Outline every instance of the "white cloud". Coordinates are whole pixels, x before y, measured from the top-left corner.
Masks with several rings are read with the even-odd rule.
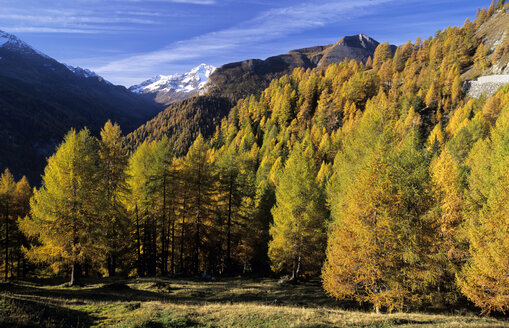
[[[396,0],[360,0],[354,1],[346,0],[330,1],[323,2],[309,2],[289,7],[269,10],[239,26],[205,34],[188,40],[177,42],[160,50],[113,61],[105,65],[92,68],[97,72],[113,82],[124,83],[124,79],[137,77],[141,80],[148,77],[147,73],[164,71],[167,67],[176,62],[207,56],[217,56],[259,42],[274,40],[293,33],[322,26],[339,19],[347,19],[363,15],[366,10],[378,5]]]
[[[102,24],[125,23],[136,24],[157,24],[158,22],[151,20],[126,17],[112,17],[90,16],[66,14],[64,15],[59,14],[57,15],[33,15],[11,14],[0,14],[0,19],[4,19],[15,20],[19,22],[24,21],[33,24],[49,24],[53,25],[66,24],[76,24],[83,23]]]
[[[107,33],[112,31],[98,30],[85,29],[69,28],[62,28],[40,27],[16,26],[0,26],[0,30],[10,33],[54,33],[77,34],[92,34]]]
[[[159,2],[178,3],[186,4],[205,5],[212,5],[217,3],[216,0],[124,0],[122,1],[129,2]]]
[[[19,32],[64,33],[92,34],[101,33],[112,33],[121,31],[138,30],[142,27],[158,25],[162,24],[168,15],[158,15],[154,12],[130,10],[120,11],[115,6],[111,8],[98,7],[91,5],[82,8],[78,6],[70,7],[59,9],[32,7],[29,6],[25,8],[5,7],[0,11],[0,19],[4,29],[14,33]]]
[[[170,2],[179,3],[189,4],[206,5],[211,5],[216,3],[216,1],[214,0],[170,0]]]

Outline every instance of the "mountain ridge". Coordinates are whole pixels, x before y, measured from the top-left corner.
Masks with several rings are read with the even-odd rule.
[[[380,43],[370,37],[363,34],[357,34],[352,36],[345,36],[335,43],[323,46],[313,46],[299,49],[291,50],[286,53],[269,57],[265,59],[249,59],[222,65],[211,74],[209,81],[200,94],[225,95],[235,101],[248,95],[256,93],[266,88],[271,80],[290,73],[296,68],[310,69],[327,66],[332,63],[338,63],[347,58],[356,60],[360,62],[366,62],[369,57],[373,57],[376,48]],[[394,53],[396,46],[391,46]]]

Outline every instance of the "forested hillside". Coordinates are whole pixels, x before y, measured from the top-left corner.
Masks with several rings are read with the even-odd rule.
[[[151,120],[144,124],[127,136],[130,147],[136,147],[146,140],[158,140],[164,135],[168,136],[172,149],[177,156],[185,155],[193,141],[200,133],[207,138],[211,136],[222,119],[226,117],[238,100],[250,95],[259,95],[272,81],[290,73],[296,68],[312,69],[334,63],[339,63],[347,58],[365,62],[372,57],[379,43],[375,40],[364,35],[346,36],[334,44],[325,46],[318,46],[294,50],[282,55],[273,56],[264,60],[252,59],[223,65],[214,71],[197,97],[174,103]],[[393,53],[396,47],[387,45]]]
[[[450,27],[429,38],[406,43],[393,52],[389,43],[380,44],[366,63],[350,60],[314,69],[297,68],[290,74],[273,80],[262,93],[239,100],[208,139],[199,134],[183,157],[178,154],[183,148],[172,149],[180,135],[136,135],[141,140],[131,152],[125,148],[126,141],[118,125],[107,122],[97,140],[86,130],[69,132],[46,166],[41,187],[31,196],[29,215],[23,217],[10,210],[19,201],[27,214],[25,191],[20,193],[8,171],[0,179],[0,209],[5,219],[2,228],[9,241],[2,264],[7,277],[23,270],[24,257],[36,266],[35,274],[49,265],[56,273],[69,274],[72,282],[81,275],[114,275],[119,273],[131,276],[270,273],[286,274],[291,281],[321,276],[324,288],[333,298],[369,303],[375,310],[442,309],[473,304],[484,313],[509,311],[509,86],[503,87],[493,97],[474,99],[464,94],[461,74],[473,66],[481,72],[493,65],[493,55],[476,33],[494,15],[509,15],[509,6],[500,1],[479,12],[475,21],[466,20],[462,27]],[[509,35],[500,40],[500,59],[509,54]],[[195,120],[200,123],[201,116],[179,118],[175,113],[169,120]]]

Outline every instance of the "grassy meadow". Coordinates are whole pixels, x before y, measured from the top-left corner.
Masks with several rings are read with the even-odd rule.
[[[247,279],[239,278],[223,279],[217,282],[204,282],[199,280],[154,278],[130,279],[83,280],[83,285],[67,287],[62,280],[14,281],[0,284],[0,327],[278,327],[509,327],[509,320],[478,316],[474,313],[464,313],[452,315],[417,313],[397,313],[376,315],[369,309],[361,309],[350,304],[340,303],[326,296],[322,290],[319,281],[304,282],[296,285],[280,284],[274,279]]]

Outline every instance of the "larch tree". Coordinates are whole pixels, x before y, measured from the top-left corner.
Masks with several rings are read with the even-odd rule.
[[[331,225],[325,262],[322,275],[325,290],[331,295],[339,299],[348,298],[371,303],[378,313],[383,306],[389,310],[400,309],[415,296],[419,298],[432,278],[427,276],[428,261],[427,248],[432,232],[427,231],[424,216],[430,205],[428,160],[418,141],[416,129],[410,130],[403,140],[399,141],[390,108],[374,103],[366,111],[356,131],[344,141],[344,149],[337,155],[334,165],[334,173],[328,185],[328,197],[331,208],[333,221]]]
[[[241,204],[242,194],[241,196],[240,173],[240,159],[236,156],[234,148],[230,148],[225,150],[219,159],[218,163],[220,186],[220,197],[224,198],[224,202],[226,206],[226,257],[225,264],[226,272],[231,272],[232,268],[232,235],[233,227],[235,223],[238,210]]]
[[[390,58],[392,58],[392,50],[390,45],[387,41],[383,43],[379,44],[375,50],[374,54],[373,63],[373,67],[377,69],[378,69],[382,66],[383,62]]]
[[[194,244],[192,257],[193,261],[192,270],[196,273],[207,268],[203,260],[203,252],[206,250],[203,244],[203,240],[208,233],[208,224],[210,224],[210,211],[212,200],[213,172],[211,158],[208,147],[202,135],[200,134],[190,148],[184,160],[183,171],[182,173],[187,185],[187,203],[189,211],[189,217],[194,220]]]
[[[103,237],[103,230],[98,209],[103,207],[103,201],[100,195],[100,175],[98,149],[97,141],[91,136],[88,130],[84,129],[79,132],[72,130],[68,133],[54,155],[49,158],[42,179],[42,186],[35,191],[30,203],[32,214],[21,221],[20,228],[28,237],[35,238],[39,241],[26,251],[28,258],[33,261],[49,263],[55,271],[70,269],[70,285],[74,284],[80,273],[82,265],[88,266],[93,261],[98,262],[103,260],[104,250],[99,242]]]
[[[167,243],[168,213],[168,197],[170,178],[169,179],[170,152],[167,137],[159,141],[145,142],[136,149],[129,159],[128,172],[128,183],[130,190],[130,194],[128,202],[128,207],[134,218],[135,234],[137,253],[138,275],[142,276],[146,274],[153,275],[157,274],[158,249],[162,251],[159,263],[165,262],[166,250]]]
[[[489,53],[489,51],[487,47],[482,43],[478,46],[478,47],[475,53],[474,58],[474,66],[478,69],[483,72],[489,67],[490,63],[487,58]]]
[[[458,284],[462,292],[466,296],[486,313],[493,311],[505,312],[509,310],[509,220],[509,111],[506,105],[489,139],[477,141],[470,154],[471,175],[469,179],[469,201],[473,212],[468,216],[467,232],[470,244],[470,257],[458,277]]]
[[[279,183],[276,187],[276,204],[272,210],[274,221],[270,229],[271,240],[269,244],[269,257],[271,261],[271,266],[274,271],[287,271],[291,273],[291,279],[296,280],[303,274],[315,274],[319,272],[321,264],[324,258],[324,250],[326,238],[325,232],[327,217],[323,194],[319,184],[316,180],[318,170],[314,161],[314,152],[310,145],[297,143],[294,147],[279,178]]]
[[[440,280],[440,296],[446,303],[453,302],[457,299],[458,293],[455,284],[455,278],[465,260],[468,255],[468,250],[463,235],[464,214],[466,207],[462,179],[462,169],[446,146],[440,155],[434,159],[430,167],[432,179],[432,185],[435,207],[430,213],[433,217],[434,224],[438,232],[436,236],[435,244],[437,248],[437,262],[444,268]]]
[[[26,259],[23,253],[22,249],[28,245],[27,240],[23,233],[19,229],[19,223],[25,216],[29,215],[30,209],[30,199],[32,196],[32,189],[26,177],[24,176],[16,183],[16,187],[14,195],[14,211],[16,222],[16,228],[14,236],[15,238],[15,255],[17,262],[17,278],[25,277],[26,271]]]
[[[169,141],[167,137],[163,137],[156,145],[153,161],[153,171],[151,175],[154,190],[157,196],[158,200],[156,204],[157,209],[156,222],[155,240],[159,242],[160,246],[155,245],[155,254],[160,266],[160,270],[163,275],[167,274],[168,270],[169,242],[170,216],[170,208],[175,204],[175,177],[173,173],[172,162],[172,153],[170,149]],[[161,251],[157,254],[158,246]]]
[[[104,243],[106,247],[107,269],[109,276],[114,276],[116,271],[118,258],[122,251],[127,246],[125,236],[128,232],[129,226],[128,215],[125,208],[125,198],[128,192],[127,179],[127,164],[128,158],[126,152],[123,147],[123,139],[119,125],[108,121],[100,132],[99,151],[101,174],[100,186],[102,195],[105,202],[105,206],[101,211],[104,228],[106,232]]]
[[[150,142],[146,141],[139,145],[129,158],[128,165],[128,184],[130,193],[127,201],[126,206],[131,215],[134,228],[135,226],[134,238],[136,245],[136,267],[138,276],[144,276],[146,271],[145,258],[144,254],[146,250],[142,247],[142,236],[144,224],[146,217],[147,209],[150,197],[151,196],[147,187],[150,180],[149,172],[149,166],[152,162],[151,160],[153,151]]]

